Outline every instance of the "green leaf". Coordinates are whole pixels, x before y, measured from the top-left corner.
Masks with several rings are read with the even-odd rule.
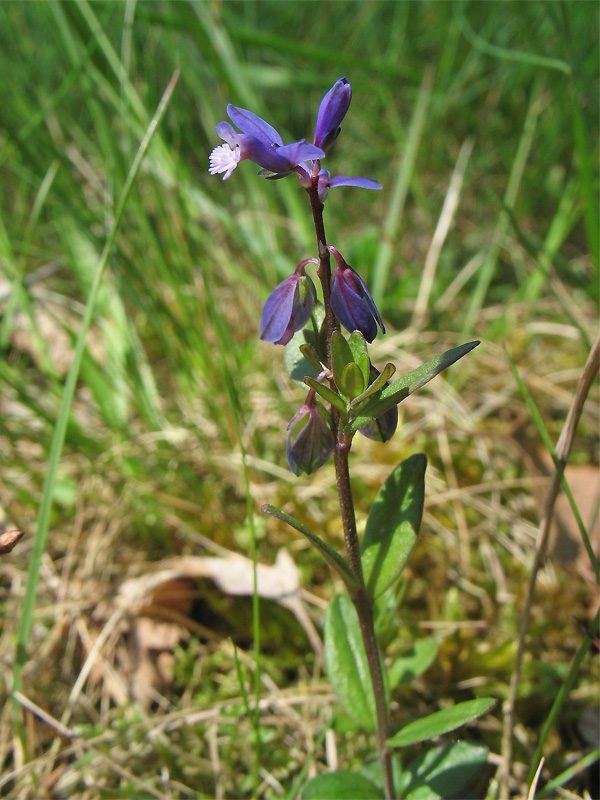
[[[492,698],[484,697],[456,704],[450,708],[446,708],[410,723],[388,740],[386,744],[391,747],[402,747],[430,739],[453,730],[475,719],[488,711],[497,702]]]
[[[481,769],[486,764],[488,751],[486,747],[458,741],[450,745],[431,749],[408,764],[403,773],[403,779],[397,785],[398,793],[406,800],[438,800],[456,793],[470,781]]]
[[[365,777],[359,774],[346,771],[338,771],[317,776],[306,783],[303,788],[300,795],[301,800],[358,800],[381,800],[384,796],[381,790]]]
[[[381,373],[377,377],[368,387],[363,394],[355,398],[353,405],[360,403],[364,399],[369,397],[384,387],[387,382],[395,372],[396,370],[395,366],[388,362]]]
[[[362,373],[358,365],[354,363],[348,363],[344,369],[341,384],[337,384],[339,389],[345,396],[351,400],[363,393],[366,386]]]
[[[368,347],[365,339],[363,335],[360,331],[353,331],[348,340],[349,347],[352,353],[353,360],[358,364],[360,358],[365,355],[368,357]]]
[[[329,603],[325,614],[324,631],[324,640],[325,660],[329,679],[346,712],[367,730],[374,731],[376,727],[376,714],[374,694],[367,660],[356,610],[348,597],[344,595],[337,595]]]
[[[382,390],[380,394],[370,399],[357,411],[357,415],[346,427],[346,432],[351,433],[399,403],[412,393],[423,386],[443,370],[450,366],[477,346],[480,341],[474,341],[449,350],[396,380]]]
[[[355,362],[358,366],[361,371],[363,378],[365,386],[368,386],[370,375],[371,366],[370,361],[368,354],[365,353],[361,353],[357,356],[355,356]]]
[[[305,343],[299,347],[300,352],[313,367],[320,374],[323,368],[320,362],[319,357],[312,345]]]
[[[335,406],[342,414],[346,415],[347,413],[346,405],[341,397],[326,385],[315,380],[309,377],[305,377],[304,383],[310,387],[326,401]]]
[[[343,557],[299,521],[274,506],[270,504],[266,504],[261,507],[262,511],[281,520],[308,538],[311,543],[315,546],[324,557],[331,567],[332,566],[341,577],[349,591],[355,590],[358,585],[358,580]]]
[[[403,653],[394,661],[389,669],[390,684],[392,688],[409,681],[426,671],[437,655],[438,646],[435,640],[430,638],[423,638],[415,641],[411,647]]]
[[[418,453],[400,463],[389,476],[377,495],[369,514],[361,547],[363,572],[367,590],[371,597],[378,597],[398,579],[415,545],[422,517],[424,501],[424,478],[427,461],[425,454]]]
[[[339,390],[342,391],[343,379],[343,374],[344,370],[349,363],[354,363],[353,355],[348,343],[342,334],[338,331],[334,331],[332,339],[332,370],[335,382]]]

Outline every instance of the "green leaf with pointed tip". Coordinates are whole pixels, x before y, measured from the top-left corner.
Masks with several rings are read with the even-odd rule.
[[[346,771],[337,771],[316,776],[307,782],[302,789],[300,795],[301,800],[358,800],[382,800],[384,796],[382,790],[366,778],[360,774]]]
[[[382,390],[380,394],[367,399],[364,406],[360,407],[356,410],[356,416],[348,424],[345,429],[345,433],[351,433],[399,403],[412,393],[423,386],[442,371],[453,364],[477,346],[480,341],[474,341],[449,350],[396,380]]]
[[[347,415],[347,410],[346,405],[343,399],[335,392],[326,385],[317,381],[310,377],[306,377],[303,382],[315,391],[315,392],[325,400],[335,406],[342,414]]]
[[[368,518],[361,546],[361,558],[366,588],[371,597],[377,598],[398,579],[415,545],[422,517],[424,501],[424,478],[427,461],[425,454],[418,453],[403,461],[394,469],[381,488],[371,508]]]
[[[325,660],[329,679],[347,714],[369,731],[374,731],[376,727],[376,712],[374,694],[366,655],[356,610],[348,597],[344,595],[337,595],[329,603],[325,614],[324,631],[324,642]],[[386,671],[382,661],[382,669],[387,691],[389,691]]]
[[[384,387],[386,383],[392,376],[396,370],[395,366],[391,363],[387,363],[383,370],[367,389],[353,401],[353,405],[356,405]]]
[[[355,590],[358,585],[358,580],[342,556],[311,531],[304,525],[293,517],[270,504],[265,504],[260,508],[263,512],[275,517],[286,523],[309,539],[309,540],[319,551],[323,555],[325,559],[336,571],[341,577],[349,591]]]
[[[323,371],[323,367],[321,363],[317,353],[314,349],[312,345],[305,343],[299,347],[300,352],[304,357],[311,365],[314,369],[319,371],[318,375]]]
[[[366,385],[361,371],[358,365],[352,362],[346,365],[343,372],[341,385],[337,384],[343,395],[351,400],[363,393]]]
[[[369,357],[367,353],[362,353],[355,357],[355,362],[360,369],[362,374],[365,386],[368,386],[370,375],[371,365]]]
[[[332,339],[332,370],[335,382],[339,390],[341,391],[344,368],[349,364],[354,362],[353,355],[348,343],[342,334],[338,331],[334,331]]]
[[[486,747],[461,741],[457,741],[452,744],[431,749],[420,755],[405,767],[400,780],[396,782],[396,788],[400,796],[406,800],[438,800],[450,796],[454,796],[486,765],[488,752]]]
[[[363,335],[360,331],[356,330],[349,335],[348,343],[353,355],[353,360],[357,363],[360,356],[364,354],[368,355],[368,348],[367,343]]]
[[[456,704],[452,707],[446,708],[408,724],[386,742],[389,747],[403,747],[434,738],[457,728],[475,719],[488,711],[496,702],[495,698],[484,697]]]

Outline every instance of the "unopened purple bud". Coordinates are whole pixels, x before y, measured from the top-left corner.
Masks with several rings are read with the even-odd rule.
[[[260,326],[260,337],[263,341],[286,345],[295,333],[306,325],[311,316],[316,296],[316,292],[313,281],[303,272],[307,263],[318,263],[317,259],[307,259],[299,264],[294,273],[279,284],[269,296],[263,308]]]
[[[372,298],[362,279],[345,261],[335,247],[327,245],[327,249],[334,255],[336,265],[334,270],[330,301],[332,310],[339,321],[349,332],[359,330],[370,344],[377,335],[377,323],[384,334],[385,329],[378,311]]]
[[[398,408],[394,406],[379,417],[364,425],[358,429],[361,434],[369,439],[380,442],[386,442],[390,440],[394,434],[396,430],[398,422]]]
[[[330,427],[323,417],[327,414],[317,405],[314,395],[314,391],[310,391],[305,403],[294,416],[288,426],[289,434],[286,448],[289,466],[292,472],[298,476],[303,472],[310,475],[326,463],[334,450],[334,438]]]
[[[314,144],[326,151],[329,149],[339,134],[340,130],[340,125],[348,110],[351,101],[352,93],[350,84],[345,77],[338,80],[324,96],[320,105],[315,128]]]

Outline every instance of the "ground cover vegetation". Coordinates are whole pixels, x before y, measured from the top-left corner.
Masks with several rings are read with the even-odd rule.
[[[398,431],[386,446],[356,437],[353,488],[360,532],[376,492],[396,463],[422,451],[429,460],[423,525],[394,613],[394,638],[380,634],[393,673],[392,722],[399,727],[460,701],[491,695],[499,703],[466,731],[447,734],[442,741],[467,738],[488,748],[487,763],[462,796],[559,796],[595,797],[598,785],[597,664],[598,394],[593,379],[598,300],[598,187],[597,8],[589,3],[205,2],[87,3],[1,3],[0,54],[4,68],[0,110],[0,530],[22,529],[20,542],[0,547],[0,792],[7,797],[296,797],[306,778],[338,767],[359,771],[372,746],[338,702],[322,670],[322,611],[341,583],[303,539],[258,509],[266,501],[303,520],[335,549],[343,548],[332,468],[299,478],[287,469],[286,426],[304,398],[275,367],[281,351],[258,340],[260,311],[269,294],[315,246],[300,188],[292,177],[267,187],[244,162],[225,186],[208,172],[208,155],[219,142],[214,130],[229,102],[276,120],[286,142],[311,133],[316,106],[333,81],[346,74],[360,103],[346,119],[339,151],[352,154],[352,175],[367,175],[384,186],[375,194],[345,187],[327,202],[328,224],[369,286],[388,333],[371,346],[374,357],[407,372],[437,353],[474,338],[482,342],[466,359],[400,405]],[[581,523],[563,491],[553,511],[554,525],[534,587],[531,578],[551,505],[552,455],[585,376],[595,388],[583,398],[565,473]],[[258,556],[260,600],[252,598],[252,556]],[[250,711],[257,686],[261,697],[258,728]]]

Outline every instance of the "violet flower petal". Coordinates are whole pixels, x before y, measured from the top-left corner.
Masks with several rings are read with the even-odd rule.
[[[335,176],[334,178],[330,179],[328,184],[329,188],[334,188],[338,186],[348,186],[376,190],[382,189],[381,184],[374,180],[362,177],[357,177]]]
[[[362,297],[347,279],[346,273],[336,268],[331,294],[331,307],[336,317],[343,326],[350,332],[358,329],[362,334],[370,344],[375,338],[377,333],[377,327],[374,317],[364,302]]]
[[[333,254],[336,262],[333,278],[331,294],[331,306],[335,315],[344,327],[349,331],[359,330],[370,344],[376,336],[378,324],[384,334],[385,329],[378,311],[372,298],[366,286],[358,274],[348,265],[335,247],[328,245],[327,249]]]
[[[299,265],[294,273],[283,281],[275,288],[266,301],[261,315],[260,332],[260,337],[263,341],[284,345],[289,341],[296,332],[305,326],[311,316],[316,298],[316,291],[312,280],[303,274],[304,267],[308,260]]]
[[[285,335],[292,319],[295,291],[300,277],[294,273],[279,284],[269,296],[262,310],[260,326],[260,337],[263,341],[275,343],[281,340]]]
[[[227,107],[227,113],[230,118],[244,133],[252,135],[262,140],[266,143],[273,145],[282,146],[283,141],[278,131],[265,121],[249,110],[233,106],[231,103]]]

